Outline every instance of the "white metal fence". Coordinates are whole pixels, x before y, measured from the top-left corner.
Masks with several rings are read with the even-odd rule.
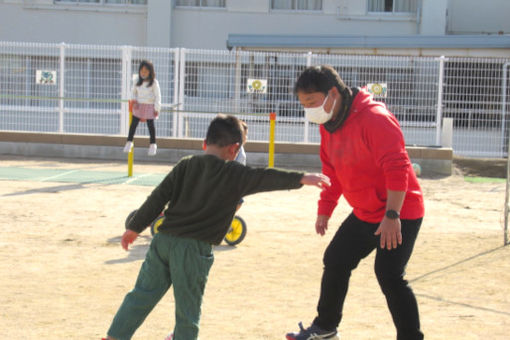
[[[334,55],[205,50],[171,49],[122,46],[104,46],[0,42],[0,130],[125,135],[127,131],[127,100],[130,94],[132,75],[136,74],[140,60],[149,59],[154,63],[162,94],[163,111],[156,123],[157,135],[163,137],[203,138],[212,114],[220,112],[236,114],[249,123],[249,140],[268,141],[268,113],[277,112],[276,141],[319,143],[318,126],[306,122],[301,108],[293,93],[294,82],[306,65],[329,64],[336,68],[349,86],[383,85],[380,100],[385,102],[401,123],[407,144],[441,146],[440,122],[444,116],[454,118],[453,146],[455,154],[478,157],[505,157],[507,153],[510,108],[508,98],[510,91],[508,71],[510,60],[491,58],[454,58]],[[137,134],[146,134],[145,128],[139,127]]]

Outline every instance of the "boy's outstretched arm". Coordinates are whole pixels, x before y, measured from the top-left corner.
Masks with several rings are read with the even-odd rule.
[[[301,184],[306,185],[312,185],[316,186],[320,188],[329,187],[331,184],[329,177],[323,174],[319,173],[306,173],[302,178],[301,180]]]

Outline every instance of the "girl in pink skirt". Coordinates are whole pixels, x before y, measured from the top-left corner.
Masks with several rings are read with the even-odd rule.
[[[133,115],[126,144],[124,148],[124,152],[129,153],[133,146],[133,140],[139,121],[145,122],[146,120],[150,136],[150,146],[147,155],[154,156],[157,150],[155,128],[153,119],[157,119],[161,108],[161,96],[159,84],[156,78],[153,64],[149,61],[143,60],[140,64],[137,78],[133,87],[131,103],[133,110]]]

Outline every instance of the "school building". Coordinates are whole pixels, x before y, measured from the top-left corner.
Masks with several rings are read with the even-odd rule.
[[[0,41],[35,42],[106,45],[119,45],[213,49],[237,48],[263,50],[309,50],[326,53],[477,56],[490,57],[508,57],[510,53],[509,45],[510,23],[507,16],[510,12],[510,1],[505,0],[257,0],[0,0]]]

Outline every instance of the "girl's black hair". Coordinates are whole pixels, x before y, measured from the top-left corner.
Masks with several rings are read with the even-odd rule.
[[[140,63],[138,71],[138,80],[136,86],[140,86],[142,85],[144,81],[148,81],[148,87],[152,86],[153,83],[156,76],[153,63],[147,60],[142,60]],[[149,71],[149,75],[147,79],[142,79],[140,75],[140,72],[143,67],[147,68]]]

